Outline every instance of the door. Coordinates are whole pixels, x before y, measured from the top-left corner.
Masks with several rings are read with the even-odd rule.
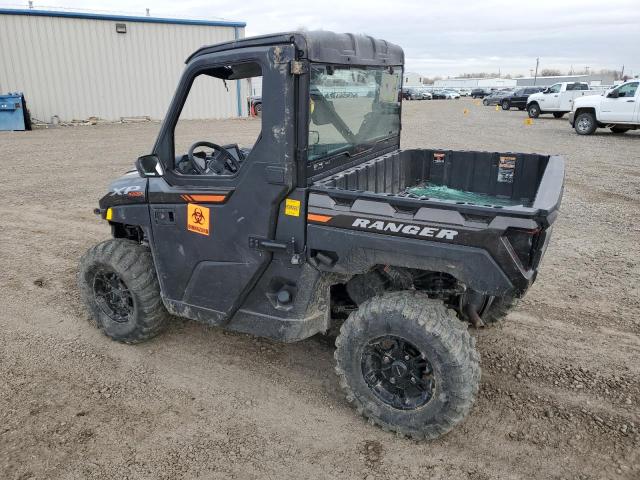
[[[541,100],[541,111],[554,111],[559,109],[560,103],[560,93],[562,85],[561,83],[557,83],[548,88],[543,94],[543,98]]]
[[[629,82],[618,87],[610,92],[606,97],[602,99],[600,120],[603,122],[612,122],[633,123],[637,110],[637,95],[639,82]]]
[[[149,197],[153,236],[151,246],[163,294],[174,313],[215,324],[222,323],[235,313],[270,262],[271,254],[255,248],[255,239],[273,239],[279,206],[292,186],[295,124],[294,79],[287,64],[293,57],[293,46],[278,45],[234,50],[195,57],[188,65],[160,133],[155,149],[166,170],[163,177],[149,180]],[[247,108],[243,103],[251,90],[248,78],[262,79],[262,118],[223,121],[211,119]],[[193,147],[199,142],[211,142],[215,147],[206,146]],[[199,90],[198,83],[204,78],[204,91]],[[237,143],[246,149],[237,148],[230,143]]]

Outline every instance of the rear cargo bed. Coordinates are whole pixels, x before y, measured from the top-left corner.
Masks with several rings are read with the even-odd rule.
[[[489,209],[506,209],[523,213],[546,213],[557,208],[561,197],[564,171],[563,160],[559,157],[534,154],[415,149],[417,150],[398,150],[334,174],[318,181],[313,185],[312,190],[337,194],[341,196],[382,197],[391,203],[411,201],[424,202]]]

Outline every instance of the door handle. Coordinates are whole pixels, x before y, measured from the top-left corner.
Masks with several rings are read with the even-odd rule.
[[[633,103],[636,101],[632,99],[631,100],[627,100],[627,103]]]

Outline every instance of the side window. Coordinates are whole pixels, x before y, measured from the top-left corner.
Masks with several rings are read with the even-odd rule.
[[[569,83],[568,85],[567,83],[566,91],[570,91],[577,90],[578,84],[574,83]]]
[[[243,63],[236,65],[221,65],[200,72],[194,79],[174,130],[174,151],[175,158],[174,169],[177,174],[188,175],[231,176],[236,174],[242,167],[253,146],[260,137],[262,104],[261,89],[261,69],[258,63]],[[226,119],[241,117],[251,116],[248,122],[234,128]]]
[[[581,84],[580,85],[580,90],[589,90],[589,85],[588,85],[584,83],[583,83]]]
[[[552,93],[559,93],[561,89],[562,85],[563,84],[554,84],[549,88],[549,92]]]
[[[638,87],[639,83],[637,82],[632,82],[634,83],[629,83],[622,86],[618,88],[618,91],[619,97],[635,97],[636,91]]]

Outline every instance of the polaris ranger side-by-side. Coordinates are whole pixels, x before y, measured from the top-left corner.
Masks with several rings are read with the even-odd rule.
[[[480,377],[479,357],[467,327],[497,321],[533,283],[561,202],[565,167],[561,157],[535,154],[461,151],[442,149],[400,149],[401,97],[404,56],[401,47],[366,36],[325,32],[299,32],[256,37],[202,48],[190,57],[151,154],[138,158],[135,170],[115,181],[95,211],[111,224],[113,238],[90,249],[80,262],[79,282],[82,295],[99,328],[115,340],[135,344],[159,333],[171,314],[238,331],[292,343],[339,326],[335,355],[337,373],[348,400],[365,416],[382,427],[415,438],[437,438],[466,417],[477,393]],[[215,132],[183,151],[175,140],[175,126],[195,80],[199,75],[222,82],[262,76],[262,132],[251,149],[216,144]],[[339,85],[341,96],[329,94]]]

